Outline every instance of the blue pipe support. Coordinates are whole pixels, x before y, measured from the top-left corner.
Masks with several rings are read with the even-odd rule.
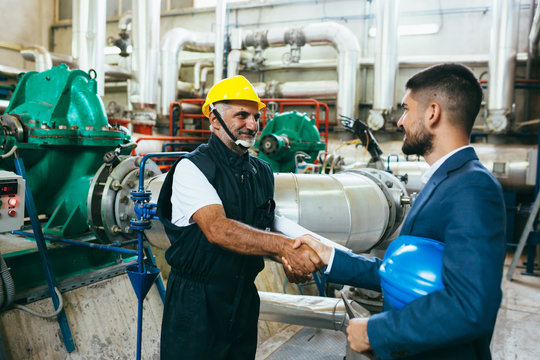
[[[144,252],[143,234],[144,230],[150,229],[152,225],[150,221],[156,212],[156,206],[148,203],[151,197],[151,191],[144,191],[144,182],[145,164],[148,159],[153,158],[176,156],[182,156],[187,152],[169,152],[167,153],[150,153],[145,155],[141,160],[139,170],[139,182],[138,191],[133,190],[130,195],[135,204],[135,210],[137,215],[137,219],[132,219],[130,223],[131,229],[138,231],[138,271],[140,276],[144,276],[146,272],[144,264]],[[142,334],[143,304],[145,295],[137,294],[138,300],[137,342],[137,360],[141,360]],[[153,256],[148,257],[153,259]]]
[[[55,289],[57,285],[55,276],[51,266],[44,237],[32,193],[29,186],[27,186],[25,192],[25,199],[27,212],[30,218],[38,249],[39,254],[48,285],[48,287],[53,303],[55,309],[58,309],[60,303],[57,295]],[[75,346],[65,311],[63,307],[57,316],[57,318],[66,350],[70,353],[75,350]],[[15,167],[18,174],[28,183],[26,172],[22,158],[19,158],[15,153]]]
[[[394,157],[396,158],[396,162],[399,162],[399,155],[397,154],[389,154],[387,157],[387,167],[385,171],[391,173],[393,173],[391,169],[390,168],[390,161],[392,157]]]
[[[50,236],[44,236],[45,239],[54,242],[58,242],[78,246],[93,248],[100,250],[102,250],[120,253],[133,255],[137,255],[137,251],[133,250],[125,249],[113,246],[107,245],[98,244],[67,239],[63,238],[59,238]],[[21,231],[12,231],[13,234],[25,236],[35,238],[35,234],[27,232]]]

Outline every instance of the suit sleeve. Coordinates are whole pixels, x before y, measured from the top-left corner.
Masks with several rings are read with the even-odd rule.
[[[349,285],[377,291],[381,291],[380,286],[380,277],[378,272],[381,262],[381,260],[377,258],[369,258],[340,250],[336,248],[335,251],[335,255],[330,273],[327,276],[326,280],[330,282]]]
[[[395,356],[408,356],[438,348],[464,343],[492,331],[502,296],[500,286],[505,250],[505,216],[504,203],[500,186],[488,173],[479,171],[467,175],[466,181],[457,178],[451,185],[439,190],[444,191],[441,203],[440,219],[434,219],[434,224],[440,224],[445,244],[442,274],[445,288],[422,297],[410,303],[399,311],[393,310],[374,315],[368,321],[368,337],[375,352],[382,358],[391,358]]]

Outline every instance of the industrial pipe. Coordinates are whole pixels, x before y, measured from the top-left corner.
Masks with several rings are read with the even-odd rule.
[[[354,34],[345,26],[332,22],[325,22],[323,23],[315,23],[305,26],[297,28],[274,28],[266,30],[254,30],[243,34],[243,48],[251,46],[258,48],[276,47],[288,45],[301,46],[306,43],[313,46],[322,45],[331,45],[338,51],[338,77],[337,114],[355,118],[356,116],[358,68],[358,61],[360,52],[360,48],[357,40]]]
[[[214,83],[219,82],[223,77],[224,51],[224,47],[226,39],[226,21],[227,0],[217,0],[215,9],[216,23],[216,34],[214,65]]]
[[[514,93],[514,83],[516,59],[519,22],[519,1],[513,0],[494,0],[490,42],[489,79],[488,98],[488,112],[486,123],[489,130],[497,132],[504,130],[508,124],[508,118],[512,112]]]
[[[135,0],[133,6],[132,26],[133,28],[133,50],[132,71],[134,78],[130,87],[130,101],[133,107],[134,112],[132,122],[134,126],[155,126],[158,81],[158,72],[160,17],[160,11],[161,1]]]
[[[528,38],[529,56],[533,55],[533,57],[537,55],[538,46],[538,42],[540,39],[540,2],[539,2],[534,13],[533,21]]]
[[[178,57],[180,50],[186,50],[200,52],[213,52],[215,45],[215,33],[194,32],[181,28],[175,28],[168,31],[163,37],[161,47],[161,104],[159,110],[160,115],[167,117],[169,110],[169,104],[176,100],[176,88],[180,65]]]
[[[96,70],[98,87],[97,92],[100,97],[104,96],[104,50],[105,44],[106,4],[106,0],[75,0],[73,3],[73,30],[72,55],[77,61],[79,69],[87,72],[91,69]]]
[[[45,71],[51,69],[53,65],[51,54],[44,47],[37,45],[31,45],[21,48],[20,52],[24,59],[28,61],[35,61],[35,70],[39,72]]]
[[[370,128],[377,131],[383,127],[387,116],[391,113],[393,107],[394,97],[395,80],[398,67],[397,57],[398,41],[398,34],[397,29],[398,25],[399,1],[387,0],[377,0],[376,23],[376,52],[374,70],[374,93],[373,108],[370,110],[367,122]]]

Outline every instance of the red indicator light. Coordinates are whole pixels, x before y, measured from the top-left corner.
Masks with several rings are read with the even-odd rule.
[[[16,215],[16,211],[12,209],[8,211],[8,215],[12,217],[14,217]]]
[[[8,205],[12,207],[16,206],[18,202],[16,198],[9,198],[8,203]]]

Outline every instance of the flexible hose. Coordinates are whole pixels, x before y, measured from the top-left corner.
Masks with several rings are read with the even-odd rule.
[[[0,155],[0,159],[5,159],[9,157],[14,154],[17,149],[17,146],[16,145],[12,147],[6,154]]]
[[[54,286],[55,293],[56,293],[59,300],[59,304],[58,307],[53,313],[49,314],[41,314],[32,310],[29,308],[22,305],[15,304],[13,307],[20,310],[24,311],[36,316],[43,318],[50,318],[55,317],[60,313],[63,308],[63,300],[62,295],[56,286],[55,288]]]
[[[0,267],[1,279],[0,283],[2,290],[2,296],[0,302],[0,309],[6,306],[10,306],[13,301],[15,293],[15,289],[13,280],[9,271],[9,269],[3,258],[0,253]],[[4,298],[4,293],[3,286],[5,283],[5,301]]]

